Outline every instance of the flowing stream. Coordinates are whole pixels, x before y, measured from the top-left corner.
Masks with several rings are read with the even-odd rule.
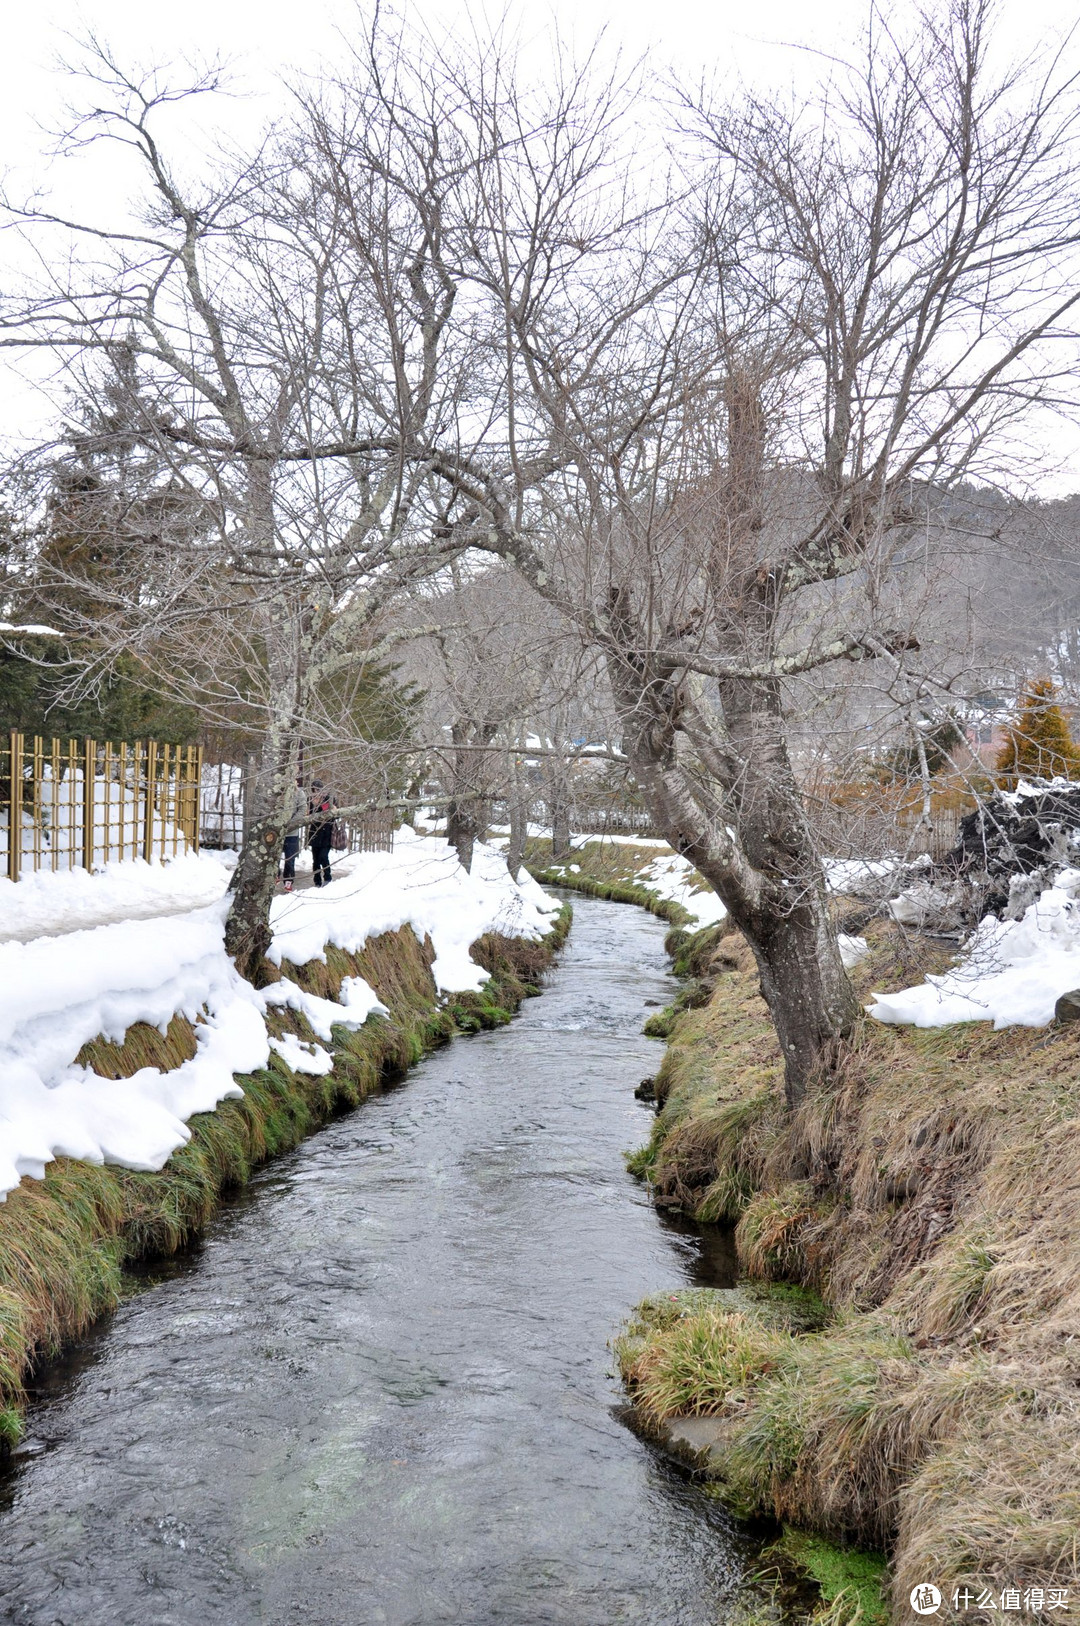
[[[451,1621],[476,1626],[715,1626],[729,1619],[731,1599],[754,1556],[752,1543],[701,1488],[625,1427],[607,1339],[644,1292],[690,1284],[730,1285],[734,1265],[724,1236],[666,1224],[623,1168],[621,1153],[646,1137],[651,1117],[631,1091],[661,1060],[660,1044],[640,1036],[647,1005],[671,998],[659,923],[636,908],[576,897],[574,930],[558,967],[510,1027],[456,1042],[265,1170],[213,1220],[198,1247],[161,1267],[79,1348],[42,1376],[24,1447],[0,1479],[0,1610],[20,1626],[429,1626]]]

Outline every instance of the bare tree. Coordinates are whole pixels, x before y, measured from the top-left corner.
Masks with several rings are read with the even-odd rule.
[[[474,843],[483,837],[497,801],[506,809],[512,832],[506,861],[513,875],[521,868],[528,815],[535,802],[557,807],[560,828],[568,817],[573,781],[582,768],[581,744],[596,733],[603,706],[596,689],[595,657],[583,654],[577,629],[536,596],[513,570],[483,560],[480,568],[464,570],[454,565],[398,613],[403,625],[434,626],[426,636],[410,645],[401,668],[424,694],[423,748],[431,771],[447,798],[447,836],[465,867],[470,868]]]
[[[788,748],[790,683],[838,660],[902,663],[918,646],[916,628],[891,618],[886,582],[927,516],[929,491],[1009,469],[1031,408],[1061,397],[1075,352],[1077,210],[1075,82],[1060,63],[995,78],[989,66],[988,9],[980,0],[955,0],[940,20],[924,19],[905,43],[875,12],[865,57],[804,108],[687,106],[685,190],[629,195],[631,109],[614,89],[601,94],[567,75],[544,106],[499,77],[463,69],[454,94],[468,90],[480,188],[468,273],[504,342],[502,411],[487,434],[440,451],[432,466],[457,497],[460,534],[513,564],[540,595],[574,620],[604,656],[629,758],[659,826],[715,887],[752,945],[784,1052],[791,1103],[851,1028],[858,1012],[831,926],[820,862]]]
[[[97,587],[91,626],[84,627],[68,567],[53,572],[73,630],[92,631],[103,664],[119,649],[135,651],[159,682],[197,700],[206,718],[242,726],[259,741],[258,772],[226,930],[227,947],[248,971],[256,967],[269,941],[268,912],[303,734],[340,727],[325,711],[343,676],[386,656],[400,634],[379,632],[385,606],[455,551],[412,517],[430,472],[410,454],[415,437],[443,415],[440,363],[453,292],[441,285],[426,247],[439,222],[410,206],[410,172],[438,170],[439,133],[427,126],[427,148],[404,150],[388,120],[363,135],[370,162],[360,185],[337,186],[341,157],[356,133],[308,110],[304,149],[286,136],[202,185],[182,183],[158,139],[160,114],[176,101],[217,88],[213,72],[185,88],[125,73],[107,49],[93,42],[86,63],[96,102],[66,138],[70,147],[110,140],[132,151],[144,186],[143,219],[131,229],[61,219],[35,204],[9,213],[40,244],[42,263],[59,266],[36,297],[8,303],[4,343],[51,348],[63,360],[78,400],[109,403],[119,438],[176,493],[192,523],[150,531],[115,520],[117,559]],[[394,188],[379,178],[396,161]],[[66,245],[57,255],[48,233]]]

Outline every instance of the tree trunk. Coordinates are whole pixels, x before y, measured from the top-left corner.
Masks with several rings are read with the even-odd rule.
[[[757,907],[749,910],[737,889],[725,884],[726,878],[702,872],[725,902],[753,951],[760,975],[761,990],[777,1033],[785,1066],[785,1095],[790,1108],[798,1106],[811,1080],[832,1067],[841,1042],[851,1031],[860,1010],[842,961],[816,854],[811,856],[818,875],[809,875],[801,896],[792,901],[787,895],[793,888],[769,889]]]
[[[254,981],[272,940],[269,915],[275,888],[285,828],[293,810],[296,769],[295,736],[278,728],[272,728],[265,737],[258,775],[255,780],[242,849],[230,887],[232,899],[226,923],[225,946],[243,975]]]
[[[841,958],[829,910],[824,877],[785,744],[779,687],[765,683],[723,683],[720,696],[727,728],[701,741],[710,727],[705,713],[694,712],[696,723],[679,714],[693,711],[693,701],[618,656],[609,660],[612,688],[624,728],[624,747],[657,826],[676,851],[688,858],[716,891],[751,946],[784,1059],[786,1100],[792,1109],[800,1103],[812,1078],[833,1063],[839,1043],[851,1032],[860,1010]],[[692,772],[684,766],[676,746],[680,729],[693,730],[696,760]],[[701,754],[712,757],[714,778],[711,787],[702,774]]]
[[[478,834],[478,827],[470,799],[455,799],[450,800],[447,815],[447,840],[456,851],[459,861],[467,871],[471,870],[475,842]]]
[[[528,824],[528,806],[520,787],[514,786],[511,791],[509,802],[509,812],[510,830],[506,861],[510,877],[516,881],[523,862]]]
[[[572,853],[569,803],[561,796],[555,796],[550,805],[550,810],[552,837],[552,858],[558,860],[568,858]]]
[[[245,804],[245,832],[240,857],[230,885],[232,900],[226,923],[225,945],[241,974],[255,981],[272,939],[269,917],[286,827],[294,809],[301,715],[305,698],[305,677],[310,661],[310,646],[299,607],[284,594],[264,605],[262,627],[267,655],[268,713],[250,805]],[[253,472],[253,533],[273,537],[272,506],[264,468]]]

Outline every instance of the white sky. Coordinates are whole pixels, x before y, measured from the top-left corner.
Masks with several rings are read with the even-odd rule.
[[[0,61],[0,169],[16,197],[44,188],[64,210],[86,204],[89,193],[121,205],[128,186],[119,156],[48,160],[49,134],[64,122],[64,105],[78,91],[57,64],[57,56],[72,49],[66,35],[95,31],[125,62],[158,63],[183,56],[203,58],[219,53],[231,60],[237,97],[224,102],[200,102],[202,127],[191,132],[198,147],[212,148],[215,125],[240,143],[282,104],[277,79],[341,56],[342,36],[355,33],[371,9],[348,0],[184,0],[167,6],[140,0],[80,0],[5,0]],[[504,17],[526,46],[554,26],[566,39],[585,47],[603,30],[603,50],[673,68],[687,76],[716,73],[736,84],[741,79],[760,89],[810,85],[823,69],[818,53],[846,55],[867,12],[862,0],[610,0],[508,0]],[[1060,37],[1077,22],[1076,0],[1000,0],[998,40],[1002,51],[1019,57]],[[37,434],[54,414],[49,404],[22,382],[19,365],[0,355],[0,436]],[[430,27],[469,31],[486,8],[460,0],[421,0],[411,4],[396,9]],[[1065,465],[1046,490],[1080,489],[1080,433],[1056,427],[1054,453]],[[12,266],[0,234],[0,277]],[[487,16],[502,17],[501,5],[486,7]],[[890,11],[912,9],[908,0]]]

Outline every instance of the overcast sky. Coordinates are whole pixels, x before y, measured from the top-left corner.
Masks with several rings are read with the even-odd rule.
[[[43,186],[65,209],[86,202],[87,192],[110,193],[118,204],[127,187],[116,157],[48,162],[49,132],[62,124],[64,104],[78,92],[56,61],[72,49],[67,37],[93,30],[126,60],[151,64],[186,56],[203,58],[219,53],[232,61],[237,97],[214,108],[202,103],[202,128],[190,131],[196,146],[212,146],[214,120],[240,142],[282,104],[280,78],[341,55],[343,37],[355,33],[370,9],[345,0],[186,0],[167,6],[131,0],[7,0],[0,72],[0,164],[15,195]],[[535,0],[505,6],[506,20],[526,48],[553,28],[582,47],[604,31],[603,49],[696,76],[705,71],[762,88],[807,87],[823,73],[822,55],[848,55],[866,12],[865,0],[647,0]],[[1003,51],[1018,57],[1063,35],[1076,22],[1076,0],[1001,0],[999,42]],[[24,433],[49,420],[48,403],[34,400],[0,359],[0,434]],[[436,30],[482,28],[486,8],[460,0],[423,0],[395,10]],[[1058,454],[1068,465],[1046,489],[1080,489],[1080,433],[1058,428]],[[504,9],[491,5],[485,14],[499,18]],[[7,260],[0,237],[0,274]]]

